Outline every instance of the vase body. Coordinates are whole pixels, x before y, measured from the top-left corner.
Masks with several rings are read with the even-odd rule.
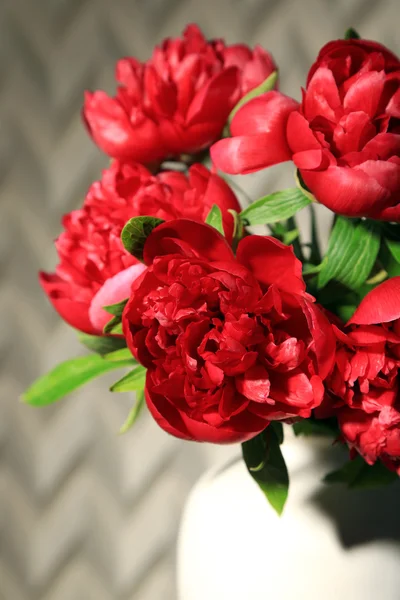
[[[286,434],[283,450],[290,476],[289,497],[282,516],[278,517],[248,473],[241,457],[225,465],[213,469],[200,479],[190,495],[183,515],[178,543],[178,600],[400,600],[400,486],[396,484],[375,490],[349,490],[341,485],[329,485],[322,482],[322,477],[345,462],[347,454],[323,438],[297,438]]]

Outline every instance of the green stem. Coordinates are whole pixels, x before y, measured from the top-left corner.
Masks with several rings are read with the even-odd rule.
[[[311,251],[309,259],[309,262],[313,264],[320,264],[322,259],[318,238],[317,229],[317,223],[314,206],[311,203],[309,206],[311,225],[311,243],[310,245]]]
[[[304,262],[304,256],[302,250],[301,242],[299,238],[296,238],[292,243],[293,249],[296,256],[303,264]],[[287,220],[288,230],[298,229],[297,228],[297,226],[296,221],[294,215]]]

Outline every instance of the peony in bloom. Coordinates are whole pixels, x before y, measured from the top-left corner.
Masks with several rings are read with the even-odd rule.
[[[120,237],[124,225],[132,216],[149,215],[169,220],[184,216],[200,221],[204,220],[213,204],[217,204],[222,210],[226,234],[231,240],[233,229],[233,219],[227,210],[232,209],[239,211],[240,207],[235,196],[227,184],[219,176],[210,173],[203,165],[193,165],[187,175],[176,172],[164,172],[154,176],[140,164],[115,162],[104,172],[102,179],[91,186],[82,208],[71,212],[63,218],[64,231],[55,243],[60,261],[53,274],[40,273],[41,285],[61,317],[72,326],[86,333],[101,335],[104,327],[111,317],[102,307],[119,302],[129,296],[132,281],[146,268],[124,249]]]
[[[219,141],[210,149],[216,167],[228,173],[249,173],[284,161],[293,160],[305,184],[318,201],[337,213],[351,217],[364,216],[385,220],[400,221],[400,62],[391,52],[378,43],[355,39],[334,41],[323,47],[310,70],[301,104],[274,90],[246,103],[236,114],[231,125],[232,138]]]
[[[301,264],[290,248],[273,238],[253,235],[240,240],[235,257],[226,239],[210,226],[183,219],[160,225],[152,231],[144,246],[144,259],[148,268],[134,283],[123,316],[124,335],[133,354],[147,369],[145,396],[150,411],[160,426],[171,434],[184,439],[222,443],[238,442],[249,439],[264,429],[270,421],[310,416],[311,410],[321,403],[324,393],[323,380],[330,371],[334,357],[335,343],[330,323],[306,292],[301,273]]]
[[[109,97],[104,91],[87,92],[83,112],[88,129],[96,144],[106,153],[115,158],[135,160],[145,164],[156,163],[166,158],[201,152],[220,137],[229,115],[238,100],[265,80],[276,68],[271,55],[258,46],[252,51],[245,45],[226,46],[222,40],[207,41],[197,25],[189,25],[181,38],[164,40],[160,46],[156,47],[150,60],[144,63],[132,58],[124,58],[117,63],[116,76],[119,85],[115,97]]]
[[[399,384],[400,350],[400,276],[384,282],[372,290],[363,300],[344,331],[333,325],[337,338],[337,349],[334,369],[326,382],[328,393],[336,406],[340,427],[344,437],[351,448],[359,452],[370,465],[378,459],[382,460],[389,468],[398,470],[400,475],[400,407]]]

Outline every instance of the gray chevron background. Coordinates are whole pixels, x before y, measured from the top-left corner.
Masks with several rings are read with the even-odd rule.
[[[183,444],[165,435],[145,415],[134,430],[122,438],[116,434],[128,411],[131,397],[106,393],[106,382],[94,383],[54,407],[35,411],[17,401],[26,384],[58,362],[79,352],[74,335],[57,317],[42,294],[37,282],[38,268],[51,269],[56,262],[52,242],[60,230],[60,215],[78,206],[88,186],[108,161],[87,138],[79,117],[84,88],[114,89],[113,69],[116,58],[129,54],[144,58],[162,37],[178,34],[188,21],[197,21],[211,37],[225,36],[228,41],[260,42],[272,51],[281,68],[281,89],[296,94],[317,51],[327,40],[341,36],[349,25],[356,27],[364,37],[379,39],[398,53],[398,0],[200,0],[0,0],[0,175],[1,197],[0,242],[1,371],[0,454],[0,600],[175,600],[174,547],[180,513],[190,486],[208,465],[233,450]],[[255,194],[267,185],[271,191],[291,179],[291,171],[285,167],[274,170],[261,180],[250,176],[248,184]]]

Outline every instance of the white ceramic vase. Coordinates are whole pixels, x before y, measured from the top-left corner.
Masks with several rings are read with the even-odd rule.
[[[241,458],[211,470],[196,484],[187,502],[182,521],[178,544],[178,600],[400,600],[400,484],[374,490],[350,491],[343,486],[322,484],[322,476],[344,463],[346,455],[324,438],[296,438],[286,433],[283,451],[290,473],[290,493],[283,515],[278,517],[248,473]]]

